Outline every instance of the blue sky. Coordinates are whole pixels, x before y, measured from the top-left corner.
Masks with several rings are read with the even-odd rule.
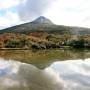
[[[19,24],[24,22],[31,21],[36,18],[42,15],[45,16],[51,20],[52,20],[53,23],[61,25],[77,26],[84,27],[90,27],[90,0],[0,0],[0,28],[4,28],[15,25]]]

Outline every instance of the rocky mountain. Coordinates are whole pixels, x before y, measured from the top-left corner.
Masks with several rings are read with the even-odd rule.
[[[79,35],[77,34],[82,35],[88,34],[89,36],[90,34],[90,28],[77,27],[73,27],[61,25],[57,25],[53,24],[51,20],[47,19],[46,17],[40,16],[40,17],[31,22],[26,23],[19,25],[18,25],[11,27],[1,30],[0,29],[0,34],[7,33],[18,33],[29,34],[30,32],[41,31],[47,32],[50,33],[58,33],[63,34],[61,33],[69,32],[71,34]]]
[[[53,24],[53,22],[45,17],[43,16],[41,16],[30,23],[35,24]]]

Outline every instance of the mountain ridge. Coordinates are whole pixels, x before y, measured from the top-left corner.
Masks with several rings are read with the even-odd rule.
[[[53,24],[51,20],[47,19],[46,17],[40,16],[41,17],[37,18],[31,22],[29,22],[22,24],[11,27],[1,30],[0,29],[0,34],[5,33],[21,33],[25,34],[26,33],[27,34],[31,32],[40,31],[44,31],[50,33],[61,33],[65,31],[67,31],[71,33],[72,34],[89,34],[90,36],[90,28],[79,27],[75,27],[62,25],[57,25]]]

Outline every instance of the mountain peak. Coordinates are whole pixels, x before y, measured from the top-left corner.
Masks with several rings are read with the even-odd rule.
[[[37,24],[53,24],[52,21],[43,16],[41,16],[39,17],[30,23]]]
[[[38,18],[46,19],[47,18],[43,16],[41,16],[39,17]]]

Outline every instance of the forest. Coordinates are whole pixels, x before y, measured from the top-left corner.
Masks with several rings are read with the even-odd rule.
[[[36,32],[32,32],[28,34],[12,33],[8,33],[0,34],[0,48],[2,49],[9,48],[14,49],[12,48],[17,49],[43,49],[58,48],[69,48],[67,47],[76,48],[90,48],[90,36],[88,35],[72,35],[68,33],[61,34],[55,33],[57,34],[53,33],[55,34],[52,33],[52,34],[42,31],[38,31]]]

